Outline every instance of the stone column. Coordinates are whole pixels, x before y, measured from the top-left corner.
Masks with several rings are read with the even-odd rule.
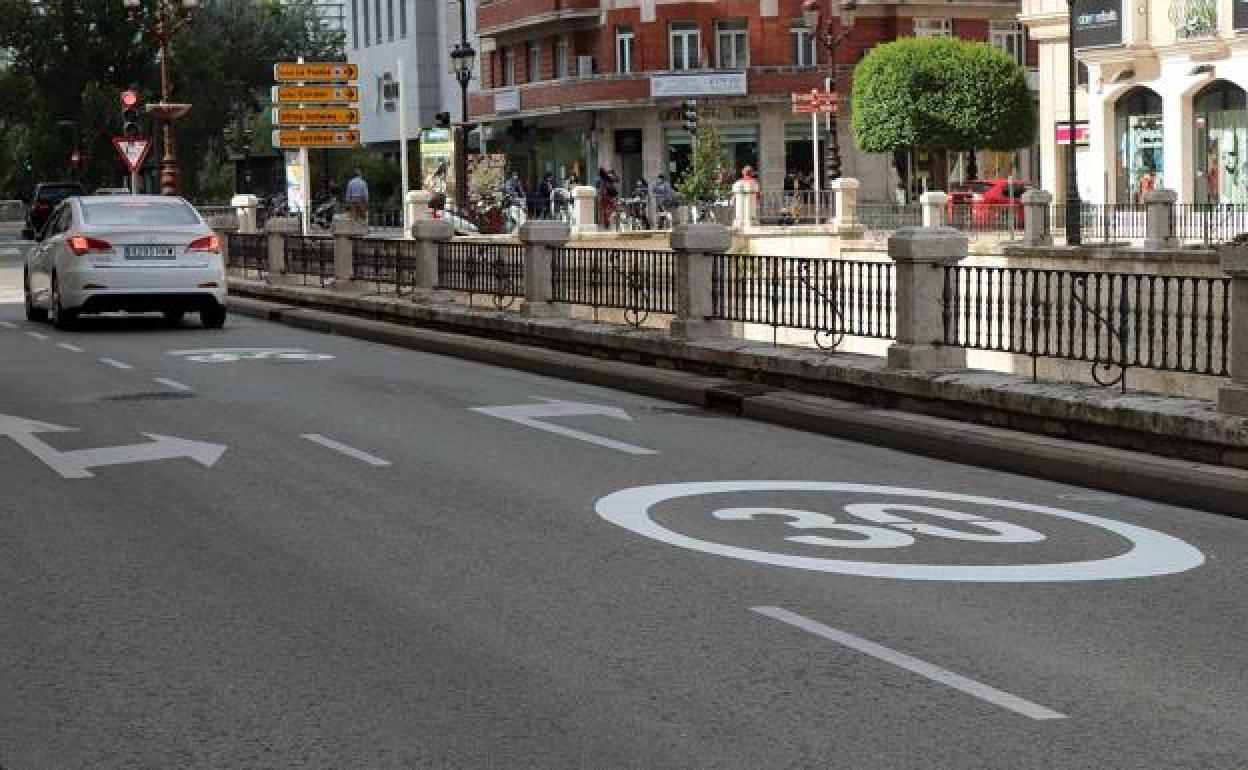
[[[594,187],[586,186],[578,186],[573,189],[573,231],[578,232],[592,232],[598,229],[597,224],[597,192]]]
[[[739,230],[754,227],[758,222],[759,193],[760,189],[758,181],[754,179],[743,179],[735,182],[732,188],[734,203],[734,213],[733,228]]]
[[[1050,213],[1053,195],[1045,191],[1032,189],[1023,193],[1021,200],[1023,209],[1024,229],[1021,245],[1028,247],[1049,247],[1053,245]]]
[[[429,206],[434,194],[425,190],[414,190],[408,192],[405,203],[407,210],[407,222],[412,223],[421,220],[434,219],[434,213]],[[411,233],[404,233],[404,237],[411,238]]]
[[[896,342],[887,350],[887,368],[929,370],[966,367],[966,352],[964,348],[944,345],[944,304],[945,266],[957,264],[968,255],[968,239],[963,233],[948,227],[898,229],[888,240],[888,252],[896,266]]]
[[[222,226],[213,226],[214,233],[217,235],[222,264],[228,269],[230,262],[230,236],[239,231],[237,224],[230,224]]]
[[[1146,238],[1143,245],[1146,250],[1166,250],[1179,248],[1179,240],[1175,235],[1175,207],[1178,197],[1177,192],[1170,190],[1154,190],[1144,196],[1146,211]]]
[[[857,204],[861,184],[858,179],[846,177],[834,180],[831,184],[831,190],[834,194],[835,218],[835,232],[842,237],[861,237],[864,231],[863,226],[857,222]]]
[[[1230,243],[1219,247],[1221,269],[1231,276],[1229,362],[1231,381],[1220,386],[1218,393],[1218,409],[1223,412],[1240,416],[1248,416],[1248,243]]]
[[[930,228],[947,226],[947,207],[948,197],[946,193],[939,191],[929,191],[921,194],[920,200],[922,215],[922,226]]]
[[[353,267],[354,248],[356,239],[366,237],[368,233],[368,227],[364,224],[349,218],[337,218],[332,222],[331,229],[334,241],[335,271],[335,281],[337,286],[344,286],[352,280],[354,272]]]
[[[732,336],[732,322],[712,319],[712,293],[713,255],[726,253],[732,245],[731,229],[719,224],[699,223],[675,225],[671,237],[671,245],[676,254],[677,317],[671,323],[671,334],[675,337],[688,340],[703,338]]]
[[[241,194],[232,197],[230,204],[235,210],[238,223],[238,232],[248,234],[258,233],[258,211],[259,201],[256,196],[248,194]]]
[[[298,235],[301,231],[301,224],[299,219],[292,217],[281,217],[279,218],[272,218],[266,223],[265,230],[268,236],[269,280],[274,281],[285,274],[285,243],[287,235]]]
[[[430,299],[436,298],[435,288],[438,282],[438,253],[439,245],[451,241],[453,234],[453,228],[450,222],[443,219],[416,220],[412,225],[411,236],[417,243],[418,256],[416,272],[414,279],[414,296]]]
[[[519,239],[525,248],[524,274],[525,278],[525,301],[524,314],[533,317],[568,317],[569,306],[553,303],[553,258],[555,250],[564,246],[570,238],[571,228],[565,223],[556,221],[528,220],[519,229]]]

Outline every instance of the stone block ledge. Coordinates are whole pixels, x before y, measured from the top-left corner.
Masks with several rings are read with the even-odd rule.
[[[1209,464],[1248,468],[1248,419],[1220,413],[1211,401],[1101,388],[1077,383],[1035,382],[1020,376],[976,370],[913,371],[885,369],[882,358],[727,338],[691,341],[672,339],[665,331],[581,320],[524,316],[512,312],[335,289],[277,285],[230,277],[231,293],[290,305],[396,322],[440,330],[742,381],[870,405],[1133,450]]]

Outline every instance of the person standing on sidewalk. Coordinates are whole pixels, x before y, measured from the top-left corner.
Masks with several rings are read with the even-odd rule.
[[[368,218],[369,190],[361,170],[357,168],[353,177],[348,181],[345,192],[346,201],[352,216],[356,221],[367,224]]]

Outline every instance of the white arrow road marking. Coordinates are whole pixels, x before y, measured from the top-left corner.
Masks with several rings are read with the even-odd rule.
[[[133,369],[132,365],[110,358],[103,357],[98,359],[100,362],[112,367],[123,370],[128,370]]]
[[[511,421],[534,428],[634,455],[659,455],[658,451],[637,446],[555,424],[546,423],[544,419],[561,417],[600,416],[632,422],[632,417],[621,408],[567,401],[548,400],[543,403],[471,408],[472,411]]]
[[[832,628],[800,615],[778,607],[753,607],[752,611],[814,634],[925,677],[985,701],[1036,720],[1066,719],[1065,715],[935,665],[841,630]]]
[[[48,340],[48,335],[40,332],[34,331],[29,331],[25,334],[34,338],[42,340]]]
[[[175,390],[184,391],[189,391],[193,389],[191,386],[165,378],[154,378],[154,382],[165,386]]]
[[[0,435],[5,435],[46,464],[64,478],[89,478],[93,476],[88,469],[98,467],[168,459],[187,458],[207,467],[214,465],[226,450],[227,446],[155,434],[141,434],[152,440],[148,443],[65,451],[59,451],[34,436],[35,432],[72,432],[76,429],[0,414]]]
[[[0,326],[14,331],[17,327],[14,323],[6,321],[0,321]]]
[[[376,456],[328,438],[320,434],[302,434],[301,438],[328,448],[373,466],[381,467],[390,466],[390,462]]]
[[[63,342],[61,343],[57,343],[57,346],[65,350],[76,353],[80,353],[84,352],[82,348],[72,344]]]

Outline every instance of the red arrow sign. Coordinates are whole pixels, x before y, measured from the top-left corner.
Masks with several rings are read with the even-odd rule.
[[[151,143],[150,139],[115,137],[111,141],[131,173],[137,173],[145,160],[151,148]]]

